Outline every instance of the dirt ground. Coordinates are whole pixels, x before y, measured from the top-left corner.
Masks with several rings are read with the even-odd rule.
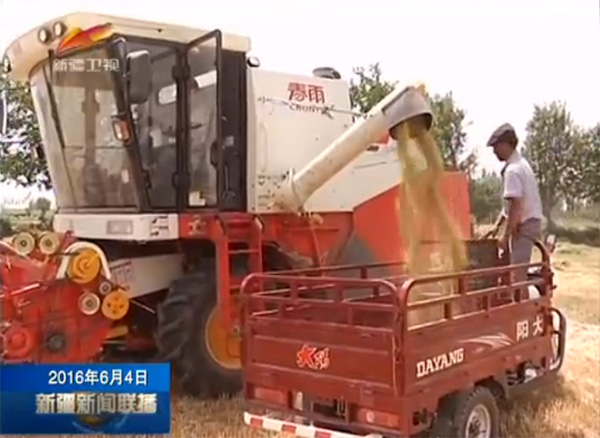
[[[568,316],[568,351],[561,378],[555,383],[523,398],[512,402],[503,413],[502,426],[504,438],[597,438],[600,434],[600,249],[564,243],[558,246],[553,258],[557,285],[556,304]],[[172,407],[173,413],[172,436],[186,438],[239,438],[278,437],[283,435],[263,433],[248,429],[243,422],[241,400],[202,402],[184,398],[173,399]]]

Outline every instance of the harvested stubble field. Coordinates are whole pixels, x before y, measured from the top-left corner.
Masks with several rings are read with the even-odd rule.
[[[504,409],[502,423],[503,437],[510,438],[597,438],[600,434],[600,249],[586,246],[563,243],[558,246],[553,258],[558,289],[556,299],[557,306],[565,312],[568,318],[568,349],[565,364],[558,381],[534,393],[512,402]],[[172,437],[185,438],[244,438],[279,437],[284,435],[262,433],[246,428],[242,418],[242,404],[239,399],[226,401],[203,402],[181,397],[173,399]]]

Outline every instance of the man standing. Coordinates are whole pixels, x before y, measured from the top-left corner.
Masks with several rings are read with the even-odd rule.
[[[527,160],[517,151],[518,139],[514,129],[510,124],[506,123],[497,128],[493,133],[488,141],[488,146],[492,147],[495,154],[499,160],[507,163],[501,173],[503,180],[503,192],[504,208],[492,231],[495,236],[502,226],[504,230],[499,240],[500,248],[504,251],[510,248],[510,264],[517,264],[530,263],[533,247],[535,240],[541,239],[542,229],[542,208],[538,185],[531,167]],[[515,276],[515,281],[525,281],[527,277],[527,269],[518,271]]]

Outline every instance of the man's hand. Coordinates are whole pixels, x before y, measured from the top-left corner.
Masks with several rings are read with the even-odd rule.
[[[494,237],[497,235],[501,228],[504,224],[506,220],[506,219],[503,213],[501,212],[493,226],[490,230],[481,237],[483,239],[489,239]]]
[[[507,259],[509,254],[509,241],[510,237],[507,233],[503,233],[501,237],[499,238],[497,243],[498,245],[500,259],[503,260]]]
[[[494,227],[482,236],[482,239],[489,239],[493,237],[497,234],[499,230],[498,227]]]

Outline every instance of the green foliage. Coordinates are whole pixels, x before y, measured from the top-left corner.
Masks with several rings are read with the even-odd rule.
[[[45,159],[42,152],[42,143],[29,86],[22,85],[8,80],[0,75],[0,89],[7,90],[7,100],[9,116],[6,136],[0,142],[0,182],[14,182],[21,186],[36,186],[47,189],[51,188],[51,183]]]
[[[30,212],[30,216],[34,218],[35,221],[37,221],[37,225],[40,230],[51,230],[53,221],[53,213],[51,210],[51,201],[44,197],[40,197],[35,200],[31,204],[29,208]]]
[[[430,98],[435,118],[435,122],[433,128],[433,132],[441,151],[444,162],[449,170],[459,170],[471,175],[475,169],[476,163],[476,155],[472,152],[464,157],[467,136],[464,127],[466,112],[457,106],[451,91],[443,95],[436,94]]]
[[[585,164],[583,172],[584,186],[583,184],[584,197],[589,201],[595,204],[600,204],[600,122],[587,132],[588,145],[585,148],[586,154],[585,152],[583,160]]]
[[[574,140],[577,135],[575,131],[573,122],[565,104],[560,102],[552,102],[546,105],[535,105],[533,115],[526,127],[527,134],[524,144],[523,154],[530,162],[538,181],[544,214],[550,225],[552,225],[552,210],[562,196],[569,192],[568,183],[577,179],[576,173],[579,171],[573,167],[580,156]]]
[[[54,216],[53,212],[48,211],[50,212],[40,213],[40,214],[38,218],[38,228],[42,231],[51,231],[53,228],[53,222]]]
[[[583,244],[595,247],[600,247],[600,227],[597,225],[591,225],[584,227],[567,227],[555,224],[552,229],[552,233],[556,235],[559,240],[565,240],[577,244]]]
[[[589,130],[584,129],[574,123],[564,102],[552,102],[542,106],[535,105],[533,115],[527,126],[527,137],[525,141],[524,154],[529,160],[538,180],[545,215],[550,227],[555,227],[552,217],[553,211],[560,201],[564,201],[568,211],[579,211],[589,205],[600,202],[600,131],[600,124]]]
[[[5,238],[10,236],[14,234],[14,229],[11,220],[7,217],[0,217],[0,238]]]
[[[32,206],[35,210],[36,209],[45,214],[46,213],[50,210],[51,206],[51,202],[48,198],[41,197],[32,202]]]
[[[471,212],[477,223],[488,223],[493,222],[500,212],[502,205],[501,197],[502,195],[502,180],[498,175],[491,173],[484,172],[479,178],[471,180],[470,187]]]
[[[390,82],[382,79],[382,72],[378,62],[367,67],[357,67],[353,69],[353,73],[358,77],[358,81],[350,80],[350,95],[351,105],[353,109],[362,113],[366,113],[371,109],[395,88],[397,82]]]

